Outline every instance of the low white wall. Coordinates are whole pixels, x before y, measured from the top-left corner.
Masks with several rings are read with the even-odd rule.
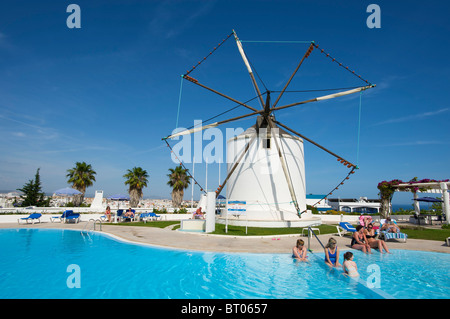
[[[342,221],[347,222],[349,222],[354,224],[359,223],[359,219],[360,215],[324,215],[316,214],[312,216],[319,216],[321,219],[323,223],[332,223],[337,224]],[[411,215],[391,215],[391,219],[401,222],[410,222]],[[379,222],[380,220],[380,215],[374,215],[376,216],[372,216],[374,222]],[[435,216],[434,215],[433,220],[437,219],[437,216]],[[367,216],[371,216],[369,215],[364,215]]]
[[[161,216],[159,220],[175,221],[175,220],[179,221],[189,219],[193,219],[193,214],[191,213],[187,214],[158,214],[156,215]]]
[[[21,213],[25,214],[38,213],[61,213],[66,210],[71,210],[76,213],[104,213],[106,209],[97,209],[89,207],[34,207],[30,208],[16,207],[12,207],[8,208],[0,208],[0,215],[6,213],[16,213],[14,214]],[[133,208],[137,213],[147,212],[151,212],[154,210],[151,208]],[[190,215],[196,211],[196,208],[186,208],[186,210]],[[168,215],[173,213],[174,208],[167,208]],[[115,212],[117,209],[117,207],[111,207],[112,212]],[[128,207],[120,207],[120,209],[124,210],[128,209]],[[182,214],[173,214],[176,215],[184,215]]]
[[[28,215],[33,213],[54,214],[62,214],[66,210],[71,210],[76,213],[103,213],[105,210],[96,210],[89,207],[42,207],[24,208],[18,207],[20,208],[0,208],[0,215],[4,214],[8,214],[12,213],[17,214],[19,213]]]
[[[0,223],[16,223],[20,222],[20,224],[24,224],[28,222],[24,220],[17,221],[21,218],[25,218],[29,216],[29,214],[13,214],[11,215],[0,215]],[[91,219],[98,219],[104,214],[81,214],[80,216],[80,220],[83,221],[88,221]],[[51,218],[54,217],[59,217],[62,215],[60,214],[43,214],[40,219],[40,222],[44,223],[51,222]],[[32,223],[32,220],[29,220],[28,223]],[[37,221],[35,221],[36,225]]]
[[[315,214],[312,216],[316,217],[320,217],[322,221],[322,223],[332,224],[337,224],[340,222],[345,222],[354,223],[359,222],[359,216],[357,215],[325,215]]]
[[[0,223],[18,223],[18,219],[28,217],[32,212],[25,214],[0,214]],[[157,216],[161,216],[158,220],[169,221],[173,221],[184,220],[193,218],[193,214],[160,214]],[[80,214],[80,220],[85,222],[91,219],[98,219],[105,214],[102,213],[98,213],[94,214]],[[54,217],[61,216],[62,212],[57,213],[43,214],[39,221],[44,222],[51,222],[51,218]],[[20,223],[26,223],[26,220],[21,220]]]
[[[320,217],[323,224],[337,224],[342,221],[347,222],[354,224],[359,222],[359,215],[326,215],[314,214],[313,217]],[[42,213],[44,210],[26,210],[26,213],[20,214],[5,214],[0,211],[0,223],[17,223],[17,219],[27,217],[34,212]],[[179,221],[189,219],[193,219],[193,213],[189,213],[187,214],[159,214],[160,217],[159,220],[170,221]],[[53,216],[61,216],[63,210],[54,208],[54,212],[48,211],[41,218],[41,222],[50,222],[50,218]],[[98,219],[105,214],[103,213],[98,213],[86,214],[81,212],[81,221],[88,221],[91,219]],[[392,215],[392,218],[401,221],[409,221],[409,215],[402,216]],[[379,220],[379,216],[374,216],[374,220],[377,221]],[[74,210],[76,212],[80,212],[75,210]]]

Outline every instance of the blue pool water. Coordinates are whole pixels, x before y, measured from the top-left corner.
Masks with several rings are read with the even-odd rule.
[[[383,255],[376,252],[372,255],[365,255],[358,251],[352,251],[361,276],[360,282],[364,283],[374,275],[366,270],[371,265],[378,265],[380,289],[386,295],[374,293],[364,285],[343,276],[341,270],[329,269],[323,262],[323,253],[310,254],[311,263],[300,263],[292,259],[290,254],[244,254],[199,252],[165,249],[125,243],[101,233],[91,233],[89,237],[72,230],[16,229],[0,230],[0,298],[139,298],[181,299],[187,298],[216,299],[273,298],[280,299],[303,298],[346,298],[380,298],[384,296],[399,298],[429,298],[450,299],[450,254],[400,250],[393,250],[393,254]],[[67,280],[78,274],[76,278],[81,288],[68,288]],[[77,265],[78,270],[74,272],[68,265]]]

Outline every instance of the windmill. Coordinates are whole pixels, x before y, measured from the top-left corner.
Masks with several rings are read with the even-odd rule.
[[[255,152],[264,147],[273,149],[268,162],[274,162],[276,157],[281,167],[281,173],[277,174],[277,183],[274,183],[273,176],[265,184],[272,184],[270,188],[264,190],[261,186],[262,200],[266,202],[274,200],[279,211],[278,198],[277,188],[283,188],[289,195],[288,206],[292,206],[295,211],[296,219],[302,218],[302,214],[306,212],[304,184],[303,189],[299,189],[298,182],[299,177],[304,179],[304,165],[302,156],[287,152],[286,149],[299,148],[298,154],[303,154],[303,139],[331,155],[350,170],[347,176],[333,190],[344,183],[357,168],[356,165],[333,152],[295,130],[275,119],[275,113],[296,106],[340,97],[364,91],[375,86],[332,57],[314,42],[308,42],[309,46],[293,72],[276,98],[269,89],[262,93],[257,82],[251,65],[244,51],[242,43],[234,30],[206,56],[182,76],[184,80],[231,101],[252,111],[246,114],[209,124],[184,130],[163,138],[169,147],[167,140],[183,135],[189,134],[235,121],[251,117],[256,117],[256,124],[244,133],[245,143],[238,137],[231,142],[239,140],[239,152],[232,158],[232,162],[228,167],[228,171],[223,183],[216,189],[216,197],[220,194],[225,186],[231,184],[233,190],[237,183],[248,187],[238,187],[237,194],[245,192],[245,188],[251,187],[252,183],[261,184],[261,181],[257,179],[252,181],[239,179],[245,160],[253,150]],[[249,75],[260,105],[260,109],[256,108],[218,91],[205,85],[195,78],[191,77],[190,73],[198,67],[226,41],[233,35],[238,49]],[[333,62],[365,82],[365,85],[348,89],[343,89],[336,93],[320,96],[310,99],[283,105],[279,105],[280,100],[286,91],[292,80],[304,62],[314,50],[318,50]],[[233,191],[227,191],[227,198],[244,195],[233,195]],[[275,194],[270,199],[266,199],[269,193]],[[298,161],[292,161],[291,157],[299,157]],[[331,190],[325,197],[332,194]],[[262,140],[262,145],[256,142]],[[270,147],[266,147],[269,142]]]

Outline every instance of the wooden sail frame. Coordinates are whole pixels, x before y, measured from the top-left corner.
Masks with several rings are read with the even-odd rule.
[[[320,49],[318,45],[312,42],[284,86],[274,103],[270,106],[270,91],[266,91],[267,95],[266,101],[263,100],[262,94],[254,76],[252,68],[246,55],[241,41],[234,29],[231,34],[219,44],[220,47],[229,37],[234,36],[238,50],[246,67],[261,106],[261,111],[227,95],[205,85],[189,75],[195,68],[195,67],[182,76],[183,78],[194,84],[247,108],[254,112],[210,124],[181,131],[163,138],[167,144],[167,139],[189,134],[238,120],[256,115],[263,119],[257,121],[256,133],[246,145],[227,175],[223,183],[216,189],[216,198],[220,194],[229,179],[243,158],[258,135],[259,128],[257,123],[263,123],[270,130],[275,129],[275,124],[304,139],[335,157],[343,164],[352,169],[345,179],[353,173],[357,166],[354,164],[310,139],[273,118],[273,114],[277,111],[296,106],[340,97],[364,91],[375,87],[376,85],[368,82],[347,67],[345,68],[367,83],[367,85],[322,96],[281,106],[277,106],[278,103],[293,79],[304,62],[314,50],[315,47],[323,53],[324,49]],[[285,156],[281,149],[276,136],[274,138],[278,154],[292,200],[298,215],[300,217],[302,213],[299,208],[292,181],[289,173]],[[208,56],[212,54],[217,48],[215,48]],[[205,57],[197,66],[207,58]],[[342,67],[342,62],[338,64]],[[334,58],[334,62],[338,63]],[[344,184],[341,181],[340,185]]]

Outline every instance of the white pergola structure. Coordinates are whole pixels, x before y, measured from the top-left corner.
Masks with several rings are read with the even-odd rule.
[[[420,214],[420,207],[418,201],[417,202],[418,197],[417,193],[438,193],[442,194],[442,204],[443,212],[446,217],[446,222],[448,225],[450,218],[450,210],[449,195],[448,191],[450,184],[450,182],[430,182],[428,183],[405,183],[392,186],[396,188],[396,191],[411,191],[411,187],[426,188],[428,189],[424,191],[418,191],[414,193],[414,206],[416,214]]]

